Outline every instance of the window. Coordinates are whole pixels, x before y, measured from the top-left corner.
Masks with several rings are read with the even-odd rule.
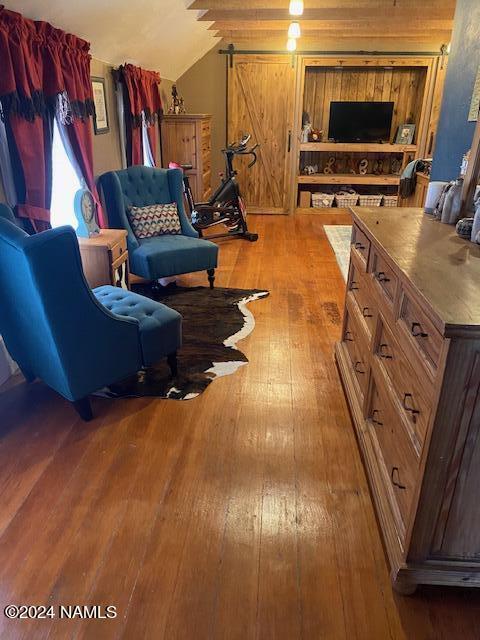
[[[143,159],[143,164],[148,167],[154,167],[155,165],[149,139],[148,132],[148,128],[146,123],[144,114],[142,112],[142,137]]]
[[[74,212],[74,197],[81,185],[74,168],[67,154],[56,120],[55,119],[54,125],[52,160],[52,193],[51,216],[51,223],[52,227],[56,227],[64,225],[71,225],[75,230],[77,227],[77,223]]]

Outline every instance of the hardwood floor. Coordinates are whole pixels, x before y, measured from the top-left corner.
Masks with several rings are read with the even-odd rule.
[[[14,385],[0,393],[0,609],[8,604],[65,605],[116,605],[119,617],[112,620],[66,620],[10,621],[0,616],[1,639],[79,638],[272,640],[360,639],[430,640],[479,638],[480,593],[475,591],[422,587],[413,598],[394,596],[363,469],[333,358],[333,346],[340,333],[344,284],[323,230],[321,214],[290,217],[251,217],[252,226],[261,236],[256,245],[236,240],[222,243],[217,286],[269,288],[271,297],[251,304],[257,327],[241,346],[251,362],[233,375],[216,380],[199,399],[184,402],[150,399],[92,400],[97,420],[86,424],[77,419],[71,407],[41,383]],[[185,282],[208,285],[204,275],[185,278]]]

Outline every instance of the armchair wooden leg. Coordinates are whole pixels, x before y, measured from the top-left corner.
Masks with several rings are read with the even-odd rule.
[[[169,366],[171,370],[172,376],[176,376],[178,373],[178,366],[177,353],[175,352],[173,353],[168,355],[167,357],[167,361]]]
[[[210,285],[210,289],[213,289],[214,287],[215,275],[215,269],[209,269],[207,270],[209,285]]]
[[[88,397],[86,397],[79,400],[73,402],[74,407],[77,412],[81,418],[83,420],[87,422],[93,420],[93,414],[90,401]]]

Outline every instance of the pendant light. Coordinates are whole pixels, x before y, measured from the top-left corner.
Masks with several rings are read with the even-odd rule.
[[[289,38],[287,42],[287,51],[294,53],[295,51],[297,47],[297,40],[294,38]]]
[[[293,38],[295,39],[300,38],[301,34],[300,22],[294,21],[290,24],[288,31],[288,38]]]
[[[303,0],[290,0],[289,11],[290,15],[295,16],[299,16],[303,15],[304,9],[304,4]]]

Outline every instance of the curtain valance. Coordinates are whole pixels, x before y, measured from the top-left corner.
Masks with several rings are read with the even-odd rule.
[[[161,81],[159,73],[143,69],[130,64],[126,64],[120,67],[118,71],[124,83],[128,93],[131,119],[134,127],[141,127],[144,118],[147,126],[154,125],[162,109],[162,105],[158,86]]]
[[[13,114],[32,122],[36,116],[44,116],[47,111],[54,112],[58,110],[61,121],[68,122],[77,119],[84,119],[94,114],[94,107],[90,75],[90,46],[88,42],[54,27],[46,22],[30,20],[15,12],[7,10],[0,4],[0,57],[2,69],[0,75],[0,103],[2,120]]]

